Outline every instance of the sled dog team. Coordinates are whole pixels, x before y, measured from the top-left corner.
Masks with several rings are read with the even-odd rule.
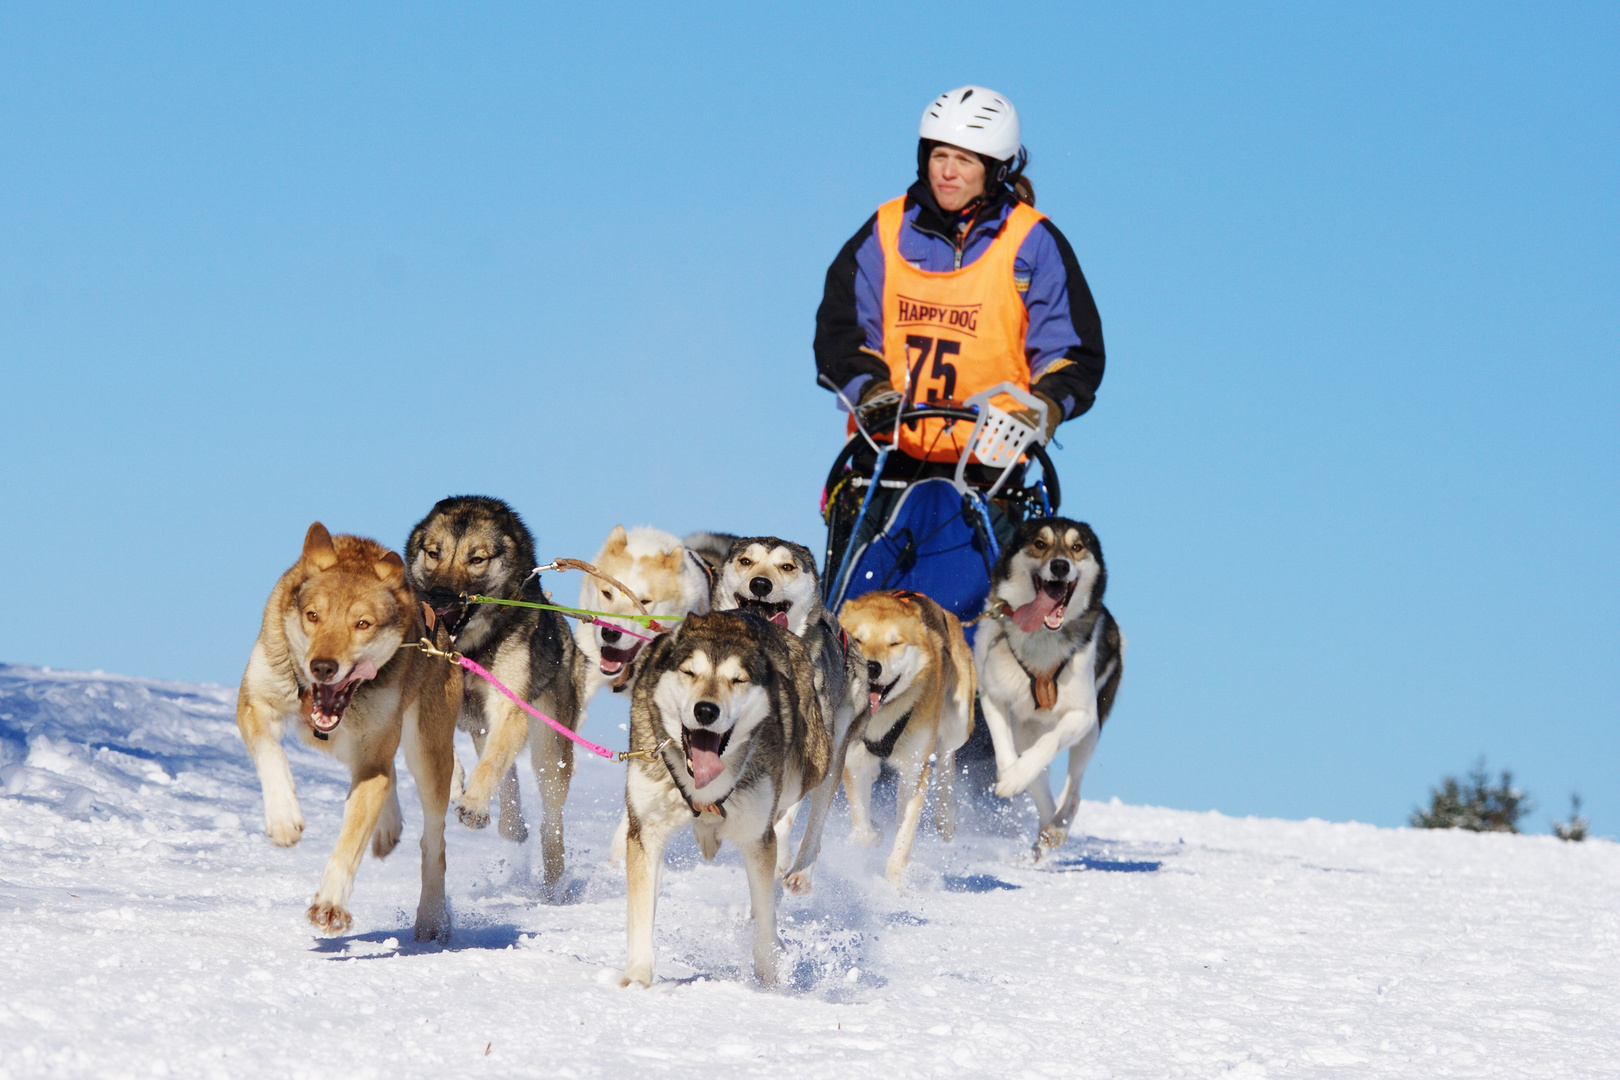
[[[489,684],[419,644],[473,659],[509,690],[571,731],[581,728],[588,700],[605,686],[631,695],[625,813],[613,846],[628,875],[626,985],[654,980],[653,925],[667,842],[689,823],[706,860],[727,840],[741,850],[753,910],[755,975],[770,986],[776,971],[776,884],[807,894],[835,788],[844,783],[856,841],[876,844],[869,792],[885,760],[899,774],[898,818],[886,877],[899,886],[934,776],[936,829],[948,841],[955,828],[955,753],[970,735],[977,695],[994,748],[1000,797],[1030,791],[1040,814],[1035,858],[1063,844],[1078,806],[1080,783],[1122,676],[1122,637],[1102,600],[1106,577],[1098,540],[1086,524],[1056,517],[1027,522],[1000,558],[971,653],[958,619],[921,593],[874,592],[848,602],[836,619],[823,605],[814,557],[804,546],[773,538],[697,533],[683,540],[651,528],[614,529],[594,561],[603,577],[585,576],[577,607],[621,616],[652,615],[652,624],[608,617],[570,627],[558,611],[469,601],[474,596],[550,604],[538,583],[533,537],[518,515],[498,499],[464,495],[441,500],[410,533],[403,558],[376,542],[310,525],[301,556],[272,590],[238,696],[238,724],[261,781],[268,836],[279,847],[296,844],[305,826],[281,738],[285,723],[351,769],[342,827],[307,915],[325,933],[345,933],[353,924],[347,905],[367,842],[379,858],[394,850],[403,830],[393,763],[402,748],[423,808],[421,891],[414,929],[417,940],[446,940],[451,926],[445,895],[445,819],[451,805],[464,824],[527,840],[514,761],[526,745],[539,783],[543,887],[557,889],[564,872],[563,810],[573,770],[574,742],[529,716]],[[452,747],[456,727],[470,732],[479,758],[465,775]],[[1054,800],[1046,768],[1067,749],[1068,777]],[[788,843],[801,806],[807,819],[796,851]]]

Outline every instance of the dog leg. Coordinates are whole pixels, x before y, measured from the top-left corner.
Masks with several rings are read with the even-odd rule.
[[[881,769],[881,760],[870,753],[863,743],[850,748],[844,772],[844,783],[851,816],[852,838],[863,846],[876,846],[880,836],[873,827],[870,812],[870,798],[871,788]]]
[[[909,862],[916,831],[925,803],[930,769],[926,760],[933,747],[926,744],[913,756],[898,760],[890,758],[898,771],[897,797],[900,801],[900,811],[894,844],[887,863],[885,877],[894,886],[901,889],[904,869]]]
[[[777,960],[781,947],[776,928],[775,891],[776,835],[773,829],[767,829],[753,844],[745,844],[743,853],[749,888],[754,929],[753,960],[756,977],[764,987],[773,988],[777,981]]]
[[[549,895],[561,883],[565,864],[563,810],[569,790],[574,767],[574,744],[546,726],[531,741],[531,761],[539,783],[542,805],[541,839],[543,871],[543,887]]]
[[[805,803],[802,799],[782,813],[775,826],[777,861],[775,872],[777,876],[782,876],[788,871],[793,851],[790,844],[792,831],[798,811]],[[809,891],[808,874],[803,879],[805,893]]]
[[[620,818],[611,842],[609,860],[611,865],[618,867],[624,866],[626,861],[626,850],[629,822],[628,813],[623,813]]]
[[[404,825],[398,795],[398,783],[390,785],[387,798],[382,807],[372,839],[372,851],[375,858],[383,859],[394,850],[401,838]]]
[[[513,767],[513,760],[528,738],[529,726],[527,714],[490,693],[486,698],[485,713],[487,728],[479,758],[456,805],[458,816],[464,825],[478,830],[489,824],[489,804]],[[511,789],[516,794],[515,779]]]
[[[810,795],[810,813],[792,868],[783,878],[784,887],[796,895],[806,895],[811,891],[813,867],[819,855],[824,828],[851,745],[858,740],[865,727],[866,716],[855,717],[852,712],[835,744],[833,760],[829,762],[828,774]],[[786,832],[779,834],[779,842],[785,850],[788,839]],[[841,715],[848,710],[840,709]]]
[[[304,824],[289,763],[281,743],[282,719],[271,705],[245,692],[239,696],[237,716],[240,732],[259,776],[265,809],[266,831],[272,843],[279,847],[290,847],[301,838]],[[257,649],[253,660],[259,659]]]
[[[653,942],[653,929],[664,864],[665,847],[672,828],[667,822],[642,823],[642,828],[626,835],[626,863],[628,886],[627,919],[627,962],[622,974],[621,986],[636,984],[650,986],[654,978],[655,960]]]
[[[1078,743],[1098,726],[1095,702],[1094,697],[1065,712],[1054,726],[1043,732],[1021,750],[1010,766],[1003,768],[998,760],[998,781],[994,793],[1003,798],[1009,798],[1030,787],[1039,778],[1044,778],[1047,770],[1059,752]]]
[[[948,843],[953,840],[957,821],[954,787],[956,776],[954,750],[938,751],[935,796],[935,825],[937,833],[943,841]]]
[[[1079,806],[1081,785],[1084,772],[1095,749],[1101,729],[1094,727],[1078,744],[1070,748],[1068,770],[1051,824],[1041,830],[1041,842],[1047,852],[1060,846],[1067,841],[1069,830]]]
[[[357,770],[346,802],[340,837],[327,863],[320,886],[306,914],[310,922],[326,933],[335,934],[350,930],[353,919],[346,905],[352,891],[355,876],[367,842],[375,829],[383,805],[394,782],[390,751],[388,764],[367,772]]]
[[[528,831],[521,812],[520,782],[515,766],[508,770],[502,780],[497,792],[500,808],[497,830],[499,835],[518,844],[527,843]],[[480,760],[483,756],[489,729],[487,725],[473,729],[470,733]],[[457,762],[457,776],[453,783],[455,797],[458,801],[466,786],[466,777]],[[471,827],[482,828],[483,824]]]
[[[988,732],[991,738],[998,774],[1002,774],[1012,767],[1018,756],[1013,734],[1006,711],[987,692],[979,698]]]
[[[414,927],[414,940],[448,942],[451,935],[451,917],[445,890],[446,858],[445,832],[447,812],[456,775],[460,770],[454,751],[454,711],[443,708],[433,700],[425,698],[414,717],[408,717],[404,728],[403,747],[407,764],[414,778],[424,819],[421,841],[421,889]]]

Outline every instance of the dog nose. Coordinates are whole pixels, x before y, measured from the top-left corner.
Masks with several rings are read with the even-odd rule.
[[[320,683],[330,683],[335,677],[339,668],[338,661],[323,658],[310,660],[310,668],[312,676]]]
[[[757,576],[752,579],[750,583],[750,590],[757,597],[763,598],[769,595],[773,589],[773,584],[769,578],[762,576]]]
[[[868,660],[867,664],[869,679],[873,681],[877,681],[881,678],[882,670],[882,664],[877,661],[872,661]]]
[[[707,701],[700,701],[693,706],[694,718],[701,724],[707,725],[712,724],[718,720],[720,715],[720,710],[717,704]]]
[[[1067,577],[1071,569],[1071,565],[1067,560],[1057,559],[1050,562],[1048,568],[1053,578],[1061,580]]]
[[[602,628],[601,633],[602,641],[607,644],[612,644],[616,643],[621,639],[622,635],[621,631],[614,629]]]

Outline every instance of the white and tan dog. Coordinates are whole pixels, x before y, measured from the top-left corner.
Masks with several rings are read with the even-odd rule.
[[[711,580],[705,562],[672,534],[646,526],[627,530],[621,524],[614,528],[594,560],[595,567],[632,590],[649,615],[674,617],[660,628],[669,629],[683,616],[708,611]],[[634,659],[645,642],[630,633],[581,621],[575,625],[575,638],[588,663],[582,706],[605,686],[622,690]],[[605,582],[585,574],[577,606],[583,609],[629,615],[643,613],[632,598]],[[625,620],[624,629],[650,637],[656,632],[636,622]]]
[[[871,846],[879,840],[870,816],[870,791],[885,759],[898,771],[899,819],[885,877],[898,888],[910,855],[927,792],[931,760],[937,759],[935,826],[947,843],[954,837],[956,820],[954,792],[955,753],[967,740],[972,728],[976,683],[973,661],[958,618],[924,595],[908,591],[870,592],[844,604],[838,620],[867,660],[871,714],[862,737],[849,746],[843,777],[856,841]]]
[[[451,922],[445,896],[445,822],[454,765],[453,732],[461,691],[459,668],[401,644],[423,637],[422,623],[400,556],[374,541],[344,534],[333,538],[318,521],[309,527],[300,560],[281,577],[269,598],[238,696],[237,721],[261,780],[269,838],[280,847],[298,842],[305,826],[281,737],[285,724],[295,725],[306,742],[350,766],[351,780],[341,831],[306,917],[327,934],[346,932],[353,924],[347,905],[367,840],[379,859],[394,850],[403,830],[394,765],[395,750],[403,746],[423,810],[421,890],[414,929],[416,940],[448,939]]]
[[[993,573],[986,620],[977,631],[974,650],[983,710],[999,770],[995,794],[1006,799],[1029,790],[1040,813],[1040,830],[1032,853],[1038,858],[1064,843],[1078,805],[1083,775],[1112,706],[1121,677],[1124,642],[1117,624],[1102,602],[1107,576],[1098,540],[1088,524],[1056,517],[1028,521],[1004,552]],[[1059,751],[1068,751],[1068,771],[1061,795],[1054,802],[1046,773]]]

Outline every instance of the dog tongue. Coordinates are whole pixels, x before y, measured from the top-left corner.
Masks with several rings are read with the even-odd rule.
[[[1039,590],[1033,600],[1012,612],[1012,620],[1022,630],[1027,633],[1034,633],[1044,623],[1051,626],[1050,616],[1056,613],[1060,623],[1063,609],[1067,606],[1058,599],[1051,596],[1044,590]]]
[[[878,691],[874,690],[869,692],[870,708],[873,713],[877,712],[881,705],[883,700],[883,695]]]
[[[351,673],[351,679],[368,680],[374,679],[378,673],[378,669],[369,661],[361,661],[355,665]]]
[[[692,747],[688,757],[695,787],[701,789],[717,777],[725,768],[719,754],[709,750]]]
[[[769,618],[769,622],[785,629],[789,628],[788,614],[784,611],[779,611],[772,614]]]

